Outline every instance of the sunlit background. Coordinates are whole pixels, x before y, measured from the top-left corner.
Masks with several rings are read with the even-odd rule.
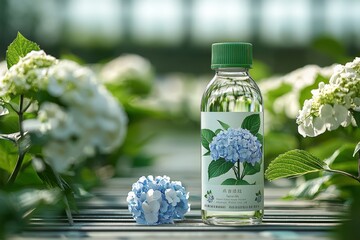
[[[334,61],[341,61],[337,54],[355,56],[360,50],[360,0],[241,0],[75,0],[0,0],[0,59],[4,59],[4,53],[7,46],[19,31],[29,38],[37,42],[46,50],[54,55],[73,54],[90,63],[108,60],[126,52],[139,54],[150,60],[158,73],[174,72],[205,73],[209,72],[210,43],[220,41],[248,41],[254,43],[254,57],[266,64],[275,73],[284,73],[309,63],[328,65]]]
[[[120,153],[121,161],[115,160],[116,164],[114,172],[126,173],[135,166],[149,166],[155,162],[162,166],[161,171],[185,169],[195,165],[191,170],[200,171],[199,122],[200,116],[199,105],[202,92],[214,73],[210,70],[211,43],[225,41],[244,41],[253,43],[254,67],[251,73],[264,92],[266,109],[268,114],[265,129],[268,133],[268,139],[279,139],[283,141],[267,141],[266,158],[267,162],[286,150],[306,145],[299,140],[295,118],[300,106],[298,99],[302,89],[314,81],[318,71],[315,66],[288,76],[288,83],[295,84],[292,92],[273,79],[310,64],[326,67],[338,63],[346,63],[360,54],[360,1],[354,0],[161,0],[0,0],[0,59],[4,60],[7,45],[11,42],[19,31],[28,38],[38,43],[46,52],[59,58],[68,58],[90,66],[97,72],[102,80],[112,82],[121,82],[120,86],[109,86],[112,92],[125,107],[130,119],[128,139]],[[113,61],[124,54],[136,54]]]

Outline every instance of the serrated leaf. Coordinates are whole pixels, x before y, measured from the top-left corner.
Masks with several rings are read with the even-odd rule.
[[[208,129],[202,129],[201,132],[201,137],[202,145],[205,149],[210,150],[209,148],[209,144],[210,144],[212,140],[215,135],[215,134],[212,130]]]
[[[40,50],[40,47],[36,43],[29,40],[25,38],[22,34],[18,32],[17,36],[13,42],[9,45],[6,54],[6,58],[8,69],[9,69],[19,61],[21,57],[25,57],[28,53],[34,50],[36,51]]]
[[[270,181],[281,178],[298,176],[313,172],[317,172],[324,169],[328,168],[327,164],[311,154],[307,151],[295,149],[280,155],[276,158],[269,164],[268,168],[265,173],[265,177]]]
[[[230,128],[230,125],[227,124],[219,120],[217,120],[221,126],[222,126],[224,130],[228,130],[226,129]]]
[[[230,179],[227,179],[220,184],[222,185],[252,185],[246,181],[242,179],[228,178]]]
[[[260,128],[260,118],[259,114],[254,114],[245,118],[242,123],[241,128],[249,130],[253,135],[256,135],[258,132]]]
[[[219,160],[214,160],[209,164],[208,171],[208,176],[209,180],[212,178],[222,175],[228,172],[234,165],[234,163],[227,161],[224,159],[217,159]]]

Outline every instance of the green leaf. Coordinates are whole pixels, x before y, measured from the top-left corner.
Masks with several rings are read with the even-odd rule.
[[[218,129],[215,131],[215,135],[216,135],[222,131],[224,131],[222,129]]]
[[[356,122],[358,128],[359,126],[360,128],[360,112],[352,110],[351,111],[351,112]]]
[[[353,155],[354,151],[353,146],[353,144],[349,144],[343,143],[343,145],[334,151],[332,155],[328,158],[323,161],[330,167],[330,168],[338,170],[345,171],[352,174],[357,174],[358,168],[357,160]]]
[[[17,150],[16,145],[9,141],[0,140],[0,168],[6,171],[10,174],[13,170],[14,167],[16,163],[17,157]]]
[[[234,163],[227,161],[224,159],[217,159],[219,160],[214,160],[209,164],[208,171],[208,175],[209,179],[222,175],[228,172],[234,165]]]
[[[226,130],[231,127],[230,126],[230,125],[227,124],[219,120],[218,121],[225,131]]]
[[[209,148],[209,144],[210,144],[212,140],[215,135],[215,134],[212,130],[208,129],[202,129],[201,132],[201,137],[202,145],[205,149],[210,150]]]
[[[262,135],[259,133],[258,133],[255,135],[261,144],[263,144],[263,135]]]
[[[19,131],[18,116],[11,108],[8,108],[10,113],[0,118],[0,133],[5,134],[12,134]]]
[[[36,51],[40,50],[40,47],[35,43],[27,39],[22,35],[18,32],[17,36],[13,42],[9,45],[6,53],[6,57],[8,69],[9,69],[18,62],[21,57],[25,57],[28,53],[34,50]]]
[[[209,151],[207,152],[202,156],[210,156],[210,151]]]
[[[281,155],[280,155],[269,164],[268,168],[265,173],[265,177],[270,181],[281,178],[298,176],[313,172],[317,172],[324,169],[328,168],[327,164],[311,154],[307,151],[295,149],[287,152]]]
[[[241,126],[241,128],[249,130],[253,135],[256,135],[258,132],[260,128],[260,118],[259,114],[254,114],[245,118]]]
[[[255,163],[254,167],[251,163],[244,162],[244,169],[242,175],[245,176],[249,175],[253,175],[259,172],[260,172],[261,168],[261,167],[260,163]]]
[[[71,210],[77,210],[76,207],[75,201],[74,192],[72,188],[60,175],[60,174],[53,170],[51,166],[44,161],[43,160],[44,168],[42,171],[38,171],[37,173],[40,178],[50,189],[58,187],[61,191],[63,195],[62,199],[67,217],[68,217],[69,224],[71,225],[73,224],[73,220]],[[42,158],[37,160],[42,161]]]
[[[329,180],[331,176],[332,175],[326,175],[324,176],[306,181],[290,191],[288,195],[284,198],[287,199],[314,199],[325,187],[326,189],[326,184]]]
[[[241,179],[229,178],[230,179],[225,179],[227,180],[223,181],[221,185],[252,185],[246,181]]]

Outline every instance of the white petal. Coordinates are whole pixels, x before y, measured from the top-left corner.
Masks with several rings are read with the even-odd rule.
[[[31,131],[29,132],[36,131],[37,131],[41,129],[42,124],[39,120],[35,119],[28,119],[23,122],[23,127],[25,131]]]
[[[319,110],[320,116],[324,119],[328,118],[332,118],[333,114],[333,107],[331,105],[327,104],[323,105],[322,105]]]
[[[359,97],[355,97],[353,100],[355,105],[358,106],[360,106],[360,98]]]
[[[156,223],[158,220],[158,214],[150,213],[146,213],[144,214],[146,222],[151,225]]]
[[[306,125],[302,124],[298,126],[298,130],[299,134],[300,134],[304,137],[308,136],[312,137],[316,136],[315,135],[314,129],[310,126],[311,127],[307,126],[304,126]]]
[[[326,125],[327,130],[332,131],[337,129],[340,125],[340,123],[334,118],[330,118],[328,119],[327,120],[327,121],[325,125]]]
[[[156,190],[155,189],[153,196],[154,200],[158,200],[161,199],[161,195],[162,195],[160,191]]]
[[[151,208],[147,202],[143,202],[142,205],[142,209],[143,207],[144,213],[146,213],[151,212]]]
[[[314,129],[315,135],[319,135],[325,132],[326,130],[326,126],[324,120],[320,117],[316,117],[314,120],[313,126],[314,124]]]
[[[347,110],[344,106],[337,104],[335,104],[333,109],[334,111],[334,116],[336,120],[339,124],[343,124],[341,123],[346,122],[348,114],[348,108]]]
[[[0,116],[1,116],[5,115],[9,113],[8,109],[4,108],[5,107],[0,106]]]
[[[157,190],[153,191],[155,190],[151,189],[147,192],[147,196],[146,198],[149,203],[153,202],[154,201],[158,201],[156,200],[161,199],[161,192]]]

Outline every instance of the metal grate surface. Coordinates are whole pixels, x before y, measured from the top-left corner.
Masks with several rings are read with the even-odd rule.
[[[186,219],[170,225],[152,226],[137,225],[127,210],[126,196],[136,178],[119,178],[109,180],[106,185],[93,191],[94,197],[90,199],[79,201],[78,205],[80,209],[79,213],[74,215],[74,226],[69,226],[65,217],[58,217],[49,219],[33,218],[28,228],[22,233],[12,237],[12,239],[62,239],[66,238],[75,239],[185,239],[193,238],[200,239],[307,239],[331,239],[332,231],[341,221],[342,206],[325,204],[313,201],[283,201],[279,198],[286,193],[287,189],[271,188],[265,188],[265,216],[262,224],[236,227],[210,226],[202,223],[200,215],[200,181],[196,178],[187,178],[183,182],[190,194],[191,212],[186,215]]]

